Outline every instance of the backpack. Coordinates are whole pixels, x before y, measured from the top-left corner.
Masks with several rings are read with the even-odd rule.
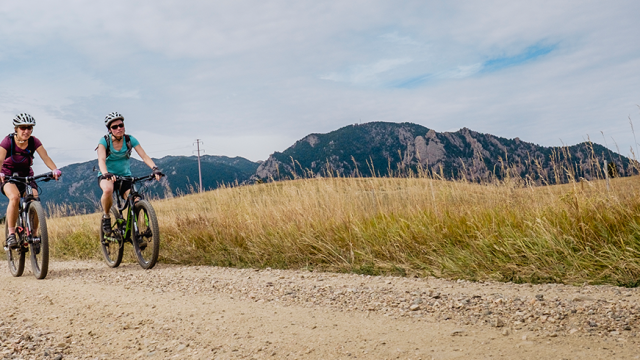
[[[16,153],[25,157],[22,161],[16,161],[13,156],[14,156],[15,143],[14,132],[8,135],[11,141],[11,145],[10,156],[14,163],[19,163],[23,162],[29,158],[30,162],[31,162],[35,155],[36,148],[35,147],[35,141],[33,137],[29,137],[28,142],[27,148],[22,150],[22,149]]]
[[[127,159],[129,159],[131,155],[132,151],[132,147],[130,137],[130,135],[125,134],[124,136],[125,140],[125,144],[127,149],[126,156]],[[104,137],[106,144],[106,157],[108,158],[111,152],[110,147],[110,142],[109,140],[110,134],[108,134],[104,136]]]

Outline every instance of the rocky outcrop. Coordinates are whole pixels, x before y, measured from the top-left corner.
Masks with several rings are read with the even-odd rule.
[[[389,176],[402,176],[426,170],[431,174],[437,174],[449,179],[460,178],[478,182],[509,177],[518,178],[540,184],[568,181],[569,177],[591,179],[604,177],[601,165],[605,159],[616,164],[617,172],[622,176],[637,172],[638,165],[626,158],[594,143],[586,143],[565,147],[544,147],[523,141],[519,138],[509,139],[480,133],[464,128],[456,132],[438,132],[416,124],[374,122],[348,126],[326,134],[311,134],[298,141],[282,153],[276,152],[260,165],[253,179],[282,179],[315,176]]]

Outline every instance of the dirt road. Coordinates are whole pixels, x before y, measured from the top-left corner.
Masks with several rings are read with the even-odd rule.
[[[20,278],[12,278],[7,269],[0,273],[0,286],[5,300],[0,305],[3,316],[0,322],[0,356],[17,359],[237,359],[308,359],[468,359],[582,359],[639,358],[640,294],[637,290],[611,287],[544,285],[539,286],[349,275],[299,271],[263,270],[259,271],[204,267],[184,267],[160,265],[150,271],[144,271],[133,263],[112,270],[100,262],[53,262],[46,280],[36,280],[28,271]]]

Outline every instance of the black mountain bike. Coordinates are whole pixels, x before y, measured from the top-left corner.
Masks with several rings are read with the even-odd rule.
[[[116,180],[132,181],[132,187],[126,200],[114,192],[116,201],[111,210],[111,232],[110,236],[105,236],[102,226],[100,226],[100,237],[102,253],[108,265],[113,268],[118,267],[122,261],[125,242],[132,243],[137,260],[141,267],[145,269],[150,269],[154,267],[158,259],[160,240],[158,222],[154,209],[148,201],[144,200],[142,193],[138,192],[137,182],[148,181],[156,178],[153,174],[142,177],[124,177],[116,176]],[[122,215],[126,210],[126,220]]]
[[[33,274],[38,279],[44,279],[48,273],[49,251],[48,234],[44,210],[38,198],[33,195],[33,190],[31,183],[36,180],[48,181],[53,179],[53,174],[50,172],[41,175],[24,177],[14,176],[6,176],[5,181],[25,184],[26,188],[24,196],[20,200],[18,217],[16,227],[16,239],[19,244],[15,247],[9,248],[5,246],[10,272],[14,277],[18,277],[22,275],[24,270],[26,253],[30,251],[30,256]],[[5,236],[9,236],[8,225],[5,220]]]

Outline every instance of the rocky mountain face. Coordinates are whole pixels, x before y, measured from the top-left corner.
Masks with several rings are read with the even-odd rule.
[[[259,166],[253,178],[262,180],[317,176],[371,176],[406,175],[419,172],[446,179],[464,179],[480,182],[502,179],[508,176],[526,180],[536,184],[550,184],[567,182],[571,177],[589,179],[604,177],[603,162],[608,160],[611,174],[622,176],[637,173],[637,164],[622,156],[600,145],[588,142],[566,147],[545,147],[515,139],[508,139],[480,133],[464,128],[456,132],[438,132],[416,124],[373,122],[359,125],[350,125],[326,134],[309,134],[284,151],[275,153]]]

